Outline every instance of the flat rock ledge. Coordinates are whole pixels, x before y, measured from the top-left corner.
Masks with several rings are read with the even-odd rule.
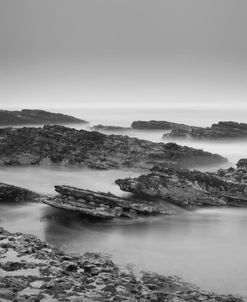
[[[133,199],[121,198],[109,193],[95,192],[88,190],[81,189],[69,186],[55,186],[55,190],[60,194],[56,196],[42,199],[43,202],[54,207],[61,208],[67,210],[76,211],[86,216],[102,219],[125,218],[135,218],[152,216],[163,215],[169,215],[175,213],[175,211],[170,205],[163,202],[141,199]]]
[[[174,143],[155,143],[148,141],[121,135],[108,135],[93,131],[78,130],[57,125],[47,125],[42,128],[25,127],[16,129],[10,128],[4,128],[0,129],[0,166],[40,165],[45,164],[69,165],[99,169],[115,169],[120,168],[143,169],[149,169],[155,165],[167,165],[167,163],[178,164],[184,167],[191,167],[226,163],[227,159],[219,155],[191,148],[178,145]]]
[[[131,192],[139,196],[158,198],[162,199],[179,206],[185,208],[208,206],[247,206],[247,184],[239,181],[232,182],[232,179],[228,179],[221,174],[203,173],[196,170],[192,171],[175,167],[162,168],[158,167],[154,167],[149,174],[142,175],[137,178],[116,179],[116,184],[119,185],[120,189],[127,192]]]
[[[126,268],[120,268],[108,257],[100,254],[92,253],[86,253],[80,256],[73,256],[65,253],[52,247],[33,236],[20,233],[10,233],[0,227],[0,301],[7,302],[7,301],[22,302],[26,301],[33,302],[57,301],[88,302],[92,301],[103,302],[115,301],[138,302],[147,302],[151,301],[155,302],[176,301],[182,302],[186,301],[193,302],[201,301],[218,302],[240,302],[245,301],[243,298],[230,295],[220,295],[203,291],[195,286],[184,282],[180,279],[176,277],[167,277],[152,273],[143,272],[138,274]]]

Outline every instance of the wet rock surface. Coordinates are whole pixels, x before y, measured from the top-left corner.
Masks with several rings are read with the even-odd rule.
[[[163,137],[164,139],[169,138],[183,138],[206,139],[234,139],[247,138],[247,124],[234,122],[231,121],[227,122],[223,122],[221,121],[220,123],[214,124],[210,127],[196,127],[192,126],[188,128],[173,128],[171,132],[172,133],[164,134]]]
[[[240,206],[247,205],[247,185],[238,181],[234,182],[222,177],[222,175],[210,173],[203,173],[196,170],[192,171],[172,166],[165,168],[161,168],[157,167],[153,168],[149,174],[143,175],[137,178],[116,179],[116,185],[117,183],[122,191],[131,192],[140,196],[149,196],[166,200],[166,201],[186,208],[204,206],[230,206],[228,205]]]
[[[0,129],[0,165],[6,165],[10,166],[17,165],[30,165],[46,163],[50,163],[62,165],[72,165],[99,169],[120,168],[138,168],[147,169],[157,165],[167,165],[167,163],[173,163],[178,164],[184,167],[191,167],[224,163],[228,161],[219,155],[171,143],[166,144],[147,141],[120,135],[107,135],[96,132],[90,132],[83,130],[78,130],[57,125],[47,125],[42,128],[37,128],[25,127],[16,129],[6,128]]]
[[[239,297],[219,295],[203,291],[195,286],[184,282],[180,279],[176,277],[167,277],[148,272],[136,273],[125,268],[120,268],[108,257],[100,254],[92,253],[86,253],[82,255],[75,256],[69,255],[52,247],[33,236],[20,233],[10,233],[0,227],[0,301],[14,301],[18,302],[27,301],[72,301],[76,302],[81,301],[106,301],[135,301],[149,302],[182,301],[240,302],[245,300]]]
[[[37,124],[44,124],[69,123],[88,123],[87,121],[76,118],[75,117],[59,113],[54,113],[42,110],[22,109],[24,110],[18,111],[14,111],[0,110],[0,125],[14,125]]]
[[[16,186],[8,184],[2,183],[0,183],[0,203],[2,200],[5,201],[17,202],[26,201],[39,201],[40,199],[40,195],[26,189]]]
[[[134,218],[161,215],[169,215],[176,212],[174,209],[163,201],[155,201],[144,199],[121,198],[109,193],[95,192],[68,186],[55,186],[55,190],[61,195],[49,198],[44,198],[42,201],[47,204],[55,207],[73,211],[77,211],[84,215],[103,219],[122,218]]]

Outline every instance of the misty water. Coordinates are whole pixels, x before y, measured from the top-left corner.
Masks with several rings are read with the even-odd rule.
[[[194,283],[205,289],[211,290],[221,293],[229,293],[247,296],[247,265],[246,261],[247,247],[246,231],[247,227],[247,209],[203,209],[192,212],[183,212],[178,215],[147,219],[98,222],[87,220],[78,214],[56,209],[43,204],[33,203],[2,203],[0,207],[0,225],[10,231],[17,231],[33,234],[53,245],[65,251],[79,254],[89,251],[108,253],[120,265],[132,264],[139,270],[149,270],[168,275],[178,275],[186,281]],[[0,168],[0,181],[24,187],[43,194],[55,194],[53,186],[57,184],[65,184],[99,191],[110,192],[124,197],[129,194],[120,191],[113,182],[118,178],[139,176],[139,172],[124,170],[94,171],[86,169],[59,167],[48,167]],[[140,113],[113,112],[97,111],[87,112],[68,110],[70,114],[89,120],[90,125],[72,125],[78,129],[89,129],[92,125],[99,124],[129,126],[133,120],[140,119],[147,120],[151,119],[162,120],[205,126],[222,119],[231,120],[229,111],[224,117],[216,119],[216,115],[208,114],[204,111],[197,114],[196,122],[192,122],[195,115],[178,112],[170,115],[166,112],[152,113],[145,112],[145,116]],[[182,144],[221,154],[226,157],[234,164],[241,158],[247,156],[247,141],[242,141],[236,142],[176,141]],[[161,142],[164,131],[150,131],[127,130],[115,133]],[[239,113],[238,121],[243,121],[244,117]]]

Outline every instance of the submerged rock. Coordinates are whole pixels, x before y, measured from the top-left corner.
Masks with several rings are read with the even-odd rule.
[[[37,201],[40,199],[40,195],[26,189],[16,186],[3,183],[0,183],[0,201],[12,201],[16,202],[25,201]]]
[[[206,139],[234,139],[247,138],[247,124],[234,122],[231,121],[227,122],[223,122],[221,121],[220,123],[214,124],[210,127],[196,127],[192,126],[189,128],[172,128],[172,129],[171,133],[165,134],[163,136],[164,139],[169,138],[183,138]]]
[[[0,129],[0,165],[21,165],[40,164],[47,160],[54,164],[65,165],[73,165],[99,169],[120,168],[138,168],[147,169],[157,165],[167,165],[167,163],[173,163],[178,164],[184,167],[192,167],[210,164],[219,164],[227,162],[228,160],[219,155],[171,143],[166,144],[147,141],[120,135],[106,135],[101,133],[78,130],[57,125],[47,125],[42,128],[36,128],[26,127],[15,129]]]
[[[0,301],[7,301],[99,301],[103,302],[114,301],[126,301],[133,302],[140,301],[145,302],[178,301],[183,302],[187,301],[194,302],[204,301],[215,302],[243,302],[244,299],[230,295],[222,295],[206,292],[193,285],[186,283],[177,277],[169,277],[160,275],[153,273],[142,272],[137,275],[128,269],[120,269],[109,257],[95,253],[86,253],[80,256],[73,256],[56,249],[41,241],[34,236],[20,233],[10,233],[0,227],[0,247],[1,251],[0,274]],[[19,266],[10,264],[15,260],[11,260],[14,252],[18,260]],[[9,266],[16,267],[13,271],[6,270],[6,262]]]
[[[219,177],[219,175],[215,175],[208,173],[203,173],[195,170],[191,171],[176,167],[160,168],[156,167],[151,170],[151,173],[135,178],[118,179],[116,182],[119,186],[121,190],[134,193],[138,196],[148,196],[163,199],[169,202],[185,208],[203,206],[225,206],[233,204],[238,205],[247,204],[247,185],[240,183],[235,183],[227,181]]]
[[[104,219],[110,219],[120,217],[134,218],[155,215],[168,215],[174,212],[169,206],[162,202],[147,200],[138,200],[122,198],[116,196],[110,193],[95,192],[68,186],[55,186],[55,190],[60,194],[54,197],[46,198],[42,200],[44,203],[55,207],[78,212],[84,215]]]
[[[17,125],[40,124],[47,124],[68,123],[88,123],[87,121],[76,118],[75,117],[59,113],[54,113],[42,110],[24,109],[20,111],[14,111],[0,110],[0,125]]]

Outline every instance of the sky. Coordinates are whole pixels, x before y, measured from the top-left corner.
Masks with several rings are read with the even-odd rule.
[[[211,106],[229,108],[238,106],[247,108],[247,41],[246,37],[247,19],[247,0],[241,0],[34,0],[0,0],[0,107],[5,109],[12,108],[30,108],[103,107],[120,107],[124,106],[143,107],[185,107],[192,106],[204,107]]]

